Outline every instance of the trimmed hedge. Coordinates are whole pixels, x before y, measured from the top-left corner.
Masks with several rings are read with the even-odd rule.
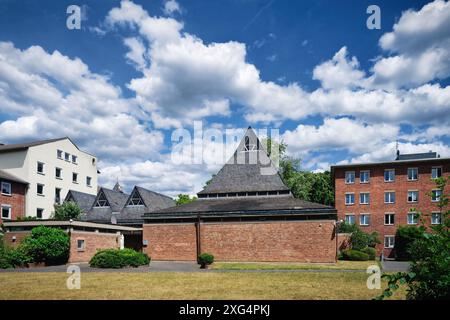
[[[136,267],[140,266],[149,265],[150,259],[146,254],[138,252],[134,250],[130,249],[107,249],[98,251],[90,260],[90,266],[97,268],[106,268],[117,269],[127,267]]]
[[[342,252],[345,260],[356,261],[368,261],[369,259],[369,255],[366,253],[356,250],[348,249],[350,250],[345,250]]]
[[[369,260],[375,260],[376,256],[376,249],[371,247],[367,247],[361,250],[360,251],[367,254],[369,256]]]
[[[214,256],[211,254],[207,253],[203,253],[198,256],[198,264],[200,264],[203,269],[207,267],[205,266],[212,264],[214,261]]]

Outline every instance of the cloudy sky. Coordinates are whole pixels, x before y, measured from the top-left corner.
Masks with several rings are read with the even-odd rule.
[[[325,170],[335,163],[390,160],[394,159],[397,139],[401,153],[434,151],[450,157],[450,3],[445,1],[377,1],[381,11],[381,30],[369,30],[366,26],[368,1],[219,0],[80,1],[82,18],[80,31],[66,28],[67,9],[74,1],[25,1],[0,0],[0,143],[10,143],[65,136],[70,136],[81,148],[100,157],[100,184],[111,187],[117,178],[129,189],[136,184],[171,195],[198,192],[223,161],[216,151],[220,141],[203,141],[205,158],[215,158],[215,164],[177,164],[172,161],[173,131],[182,128],[192,132],[195,121],[200,121],[203,128],[241,132],[246,127],[278,129],[292,156],[301,158],[303,169],[315,171]]]

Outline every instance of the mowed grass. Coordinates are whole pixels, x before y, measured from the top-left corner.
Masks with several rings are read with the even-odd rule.
[[[221,299],[232,300],[241,299],[245,300],[264,299],[300,300],[305,299],[370,299],[380,294],[381,290],[370,290],[365,286],[368,275],[362,272],[296,272],[262,272],[254,273],[225,272],[221,273],[83,273],[81,279],[81,290],[67,290],[66,282],[69,275],[64,273],[6,273],[0,274],[0,299],[53,299],[159,299],[163,300],[180,299],[205,299],[212,300]],[[393,299],[404,299],[404,291],[395,293]],[[383,281],[383,288],[387,284]]]
[[[334,264],[318,264],[284,263],[264,263],[242,262],[217,262],[212,265],[212,269],[229,270],[367,270],[368,267],[374,265],[379,265],[377,261],[338,261]]]

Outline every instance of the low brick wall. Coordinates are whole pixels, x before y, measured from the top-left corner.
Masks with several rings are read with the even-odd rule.
[[[30,232],[28,231],[20,231],[18,232],[8,232],[4,233],[4,241],[6,245],[11,247],[16,248],[24,238],[30,234]],[[17,239],[13,240],[13,238],[14,237]]]
[[[105,249],[120,248],[120,245],[118,239],[118,235],[113,233],[99,233],[78,231],[74,230],[76,231],[72,231],[70,241],[70,252],[69,263],[89,262],[93,255],[99,250]],[[85,250],[79,251],[77,247],[77,240],[79,239],[84,240],[85,244]]]
[[[202,223],[200,231],[201,237],[201,251],[213,254],[216,261],[307,262],[315,262],[330,263],[335,262],[336,254],[336,239],[334,235],[334,221],[290,221],[210,223]],[[143,225],[143,239],[148,241],[148,246],[143,250],[154,260],[166,260],[195,261],[197,252],[196,231],[194,222],[187,224],[165,224]]]

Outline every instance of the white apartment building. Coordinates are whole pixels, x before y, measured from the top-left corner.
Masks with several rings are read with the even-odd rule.
[[[68,137],[58,139],[38,141],[20,144],[0,145],[0,169],[5,171],[29,183],[26,198],[26,216],[36,217],[40,219],[49,219],[54,209],[54,203],[62,203],[69,189],[94,195],[97,195],[97,186],[98,174],[96,157],[79,149]]]

